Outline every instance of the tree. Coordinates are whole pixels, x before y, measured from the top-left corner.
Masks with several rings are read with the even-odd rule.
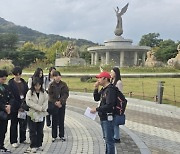
[[[30,42],[28,42],[24,43],[24,45],[19,49],[22,51],[31,51],[35,50],[35,46],[34,43]]]
[[[45,53],[37,50],[32,50],[34,51],[19,51],[15,52],[10,55],[10,59],[11,59],[13,64],[16,65],[20,66],[24,68],[24,67],[28,67],[31,63],[35,63],[38,59],[39,60],[45,59]]]
[[[159,46],[159,43],[164,40],[160,39],[157,38],[161,35],[158,33],[148,33],[150,34],[143,35],[139,43],[139,45],[144,46],[156,47]]]
[[[68,43],[67,41],[62,42],[60,41],[55,42],[57,43],[52,44],[52,45],[46,52],[47,61],[50,63],[54,63],[56,58],[56,54],[61,55],[62,57],[63,53],[67,47]]]
[[[90,46],[86,45],[82,45],[84,46],[81,46],[79,50],[80,52],[80,58],[86,59],[85,60],[87,64],[90,64],[91,57],[91,53],[87,51],[87,48]]]
[[[178,44],[174,42],[175,41],[168,39],[170,40],[165,40],[160,42],[159,47],[156,49],[155,54],[155,55],[158,61],[159,60],[165,62],[169,61],[167,60],[174,57],[175,57],[177,53],[177,46]]]
[[[14,50],[16,47],[16,46],[18,39],[17,35],[15,34],[9,33],[11,34],[0,34],[0,50],[4,49],[8,50],[9,49],[13,50],[12,49]]]

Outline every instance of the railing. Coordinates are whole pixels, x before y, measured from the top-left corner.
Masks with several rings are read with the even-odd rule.
[[[136,98],[146,100],[153,101],[158,103],[158,83],[150,84],[147,82],[142,82],[127,84],[124,81],[123,86],[123,93],[128,97]],[[164,82],[163,88],[164,88],[163,92],[162,101],[163,104],[171,104],[180,107],[180,86],[178,85],[169,85],[165,83]],[[95,83],[86,83],[86,86],[80,86],[79,84],[78,88],[70,88],[71,91],[91,92],[93,92],[93,84]],[[71,80],[71,83],[67,83],[68,85],[73,84]],[[134,88],[135,87],[137,88]]]
[[[150,73],[146,73],[142,74],[122,74],[123,84],[123,93],[128,97],[132,97],[147,100],[158,102],[158,83],[156,79],[152,82],[145,81],[141,81],[142,79],[149,78],[149,80],[152,80],[158,78],[158,80],[161,80],[161,78],[169,78],[178,80],[175,85],[164,83],[163,88],[164,88],[163,92],[162,103],[165,103],[175,105],[180,107],[180,86],[179,81],[180,73],[158,73],[154,74]],[[94,83],[91,83],[85,82],[86,83],[80,82],[80,78],[84,76],[85,76],[95,77],[95,74],[68,74],[63,74],[62,72],[62,76],[65,80],[70,88],[71,91],[91,92],[93,92]],[[23,74],[28,76],[32,73],[25,73]],[[66,78],[74,78],[71,80],[66,80]],[[131,79],[130,83],[127,83],[129,78],[130,81]]]

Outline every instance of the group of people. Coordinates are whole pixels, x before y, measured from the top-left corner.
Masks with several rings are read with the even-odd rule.
[[[103,137],[105,141],[106,147],[106,154],[115,154],[115,143],[120,143],[120,134],[119,125],[115,125],[114,120],[115,115],[114,114],[114,107],[116,103],[117,99],[117,94],[115,86],[116,88],[117,86],[118,90],[122,92],[123,88],[120,72],[119,68],[115,67],[111,70],[111,73],[104,71],[100,73],[100,74],[96,76],[97,80],[97,81],[94,86],[95,86],[94,93],[94,100],[96,101],[100,101],[100,105],[98,107],[94,108],[91,109],[91,113],[99,112],[98,113],[98,114],[100,118],[101,128],[102,126]],[[103,86],[102,87],[100,90],[99,86]]]
[[[42,146],[44,133],[43,132],[44,124],[46,119],[47,126],[52,126],[52,142],[54,142],[58,136],[59,136],[62,141],[65,141],[64,134],[64,123],[65,117],[66,101],[69,95],[69,90],[67,84],[61,80],[61,75],[59,71],[56,71],[55,67],[50,67],[48,76],[44,76],[42,68],[37,68],[32,77],[29,78],[27,83],[21,76],[23,70],[19,67],[15,67],[12,71],[14,77],[8,81],[8,84],[6,84],[8,73],[4,70],[0,70],[0,133],[0,152],[11,152],[4,147],[4,143],[5,135],[7,131],[8,120],[11,120],[10,127],[10,142],[13,148],[17,148],[21,144],[27,144],[26,135],[27,126],[29,128],[30,144],[30,148],[28,148],[26,152],[32,152],[36,154],[37,150],[41,151],[43,150]]]
[[[8,76],[7,72],[4,70],[0,70],[0,138],[0,152],[11,152],[4,147],[4,143],[5,135],[7,131],[8,120],[10,119],[10,142],[13,147],[16,148],[21,144],[27,143],[26,136],[26,131],[27,127],[29,128],[30,146],[26,152],[31,152],[36,153],[38,149],[41,151],[43,150],[42,146],[44,133],[43,132],[44,124],[46,118],[46,123],[48,127],[52,127],[52,142],[54,142],[59,135],[61,141],[65,141],[64,132],[64,123],[65,117],[66,101],[69,95],[69,90],[67,84],[61,80],[61,74],[58,70],[57,72],[55,67],[50,67],[48,76],[44,76],[42,68],[37,68],[32,77],[29,78],[27,83],[21,76],[23,70],[19,67],[15,67],[12,71],[14,77],[8,81],[8,84],[5,84]],[[90,109],[92,113],[98,112],[100,119],[103,135],[105,141],[106,147],[106,154],[115,154],[115,143],[120,143],[120,133],[119,126],[114,125],[113,116],[114,105],[116,102],[116,92],[114,87],[117,87],[122,93],[123,87],[119,68],[115,67],[111,70],[111,73],[104,71],[96,76],[97,80],[95,84],[94,95],[94,101],[100,101],[99,107]],[[4,118],[3,114],[8,115]],[[103,87],[100,89],[99,87]]]

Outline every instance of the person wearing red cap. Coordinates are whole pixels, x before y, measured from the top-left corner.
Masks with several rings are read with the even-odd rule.
[[[91,111],[91,113],[95,113],[97,111],[100,118],[100,120],[103,132],[105,138],[106,148],[106,154],[115,154],[115,148],[114,137],[114,133],[113,114],[113,108],[116,101],[116,92],[114,86],[110,83],[110,79],[111,77],[109,73],[104,71],[105,72],[102,72],[98,75],[96,76],[97,80],[96,84],[95,82],[94,99],[96,101],[100,101],[100,106],[96,108],[92,108]],[[101,90],[99,90],[99,86],[102,86]]]

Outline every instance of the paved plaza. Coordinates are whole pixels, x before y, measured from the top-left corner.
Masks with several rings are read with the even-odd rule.
[[[169,106],[162,104],[157,104],[153,102],[128,98],[128,104],[126,112],[126,125],[121,127],[120,131],[121,133],[121,143],[116,143],[116,154],[139,154],[141,153],[146,154],[150,153],[157,154],[180,154],[180,109],[175,107]],[[52,144],[51,137],[51,128],[45,126],[44,131],[44,141],[43,145],[44,151],[42,152],[39,151],[36,153],[49,154],[103,154],[105,150],[104,140],[103,142],[101,128],[99,124],[99,118],[97,117],[95,121],[88,118],[83,115],[85,110],[87,106],[92,107],[98,106],[93,100],[92,94],[85,93],[71,92],[70,96],[67,102],[67,106],[65,124],[65,132],[66,142],[63,142],[58,139]],[[9,142],[9,130],[6,136],[5,145],[15,154],[23,154],[29,146],[29,144],[22,144],[16,149],[11,146]],[[27,130],[27,136],[29,137],[28,132]]]

